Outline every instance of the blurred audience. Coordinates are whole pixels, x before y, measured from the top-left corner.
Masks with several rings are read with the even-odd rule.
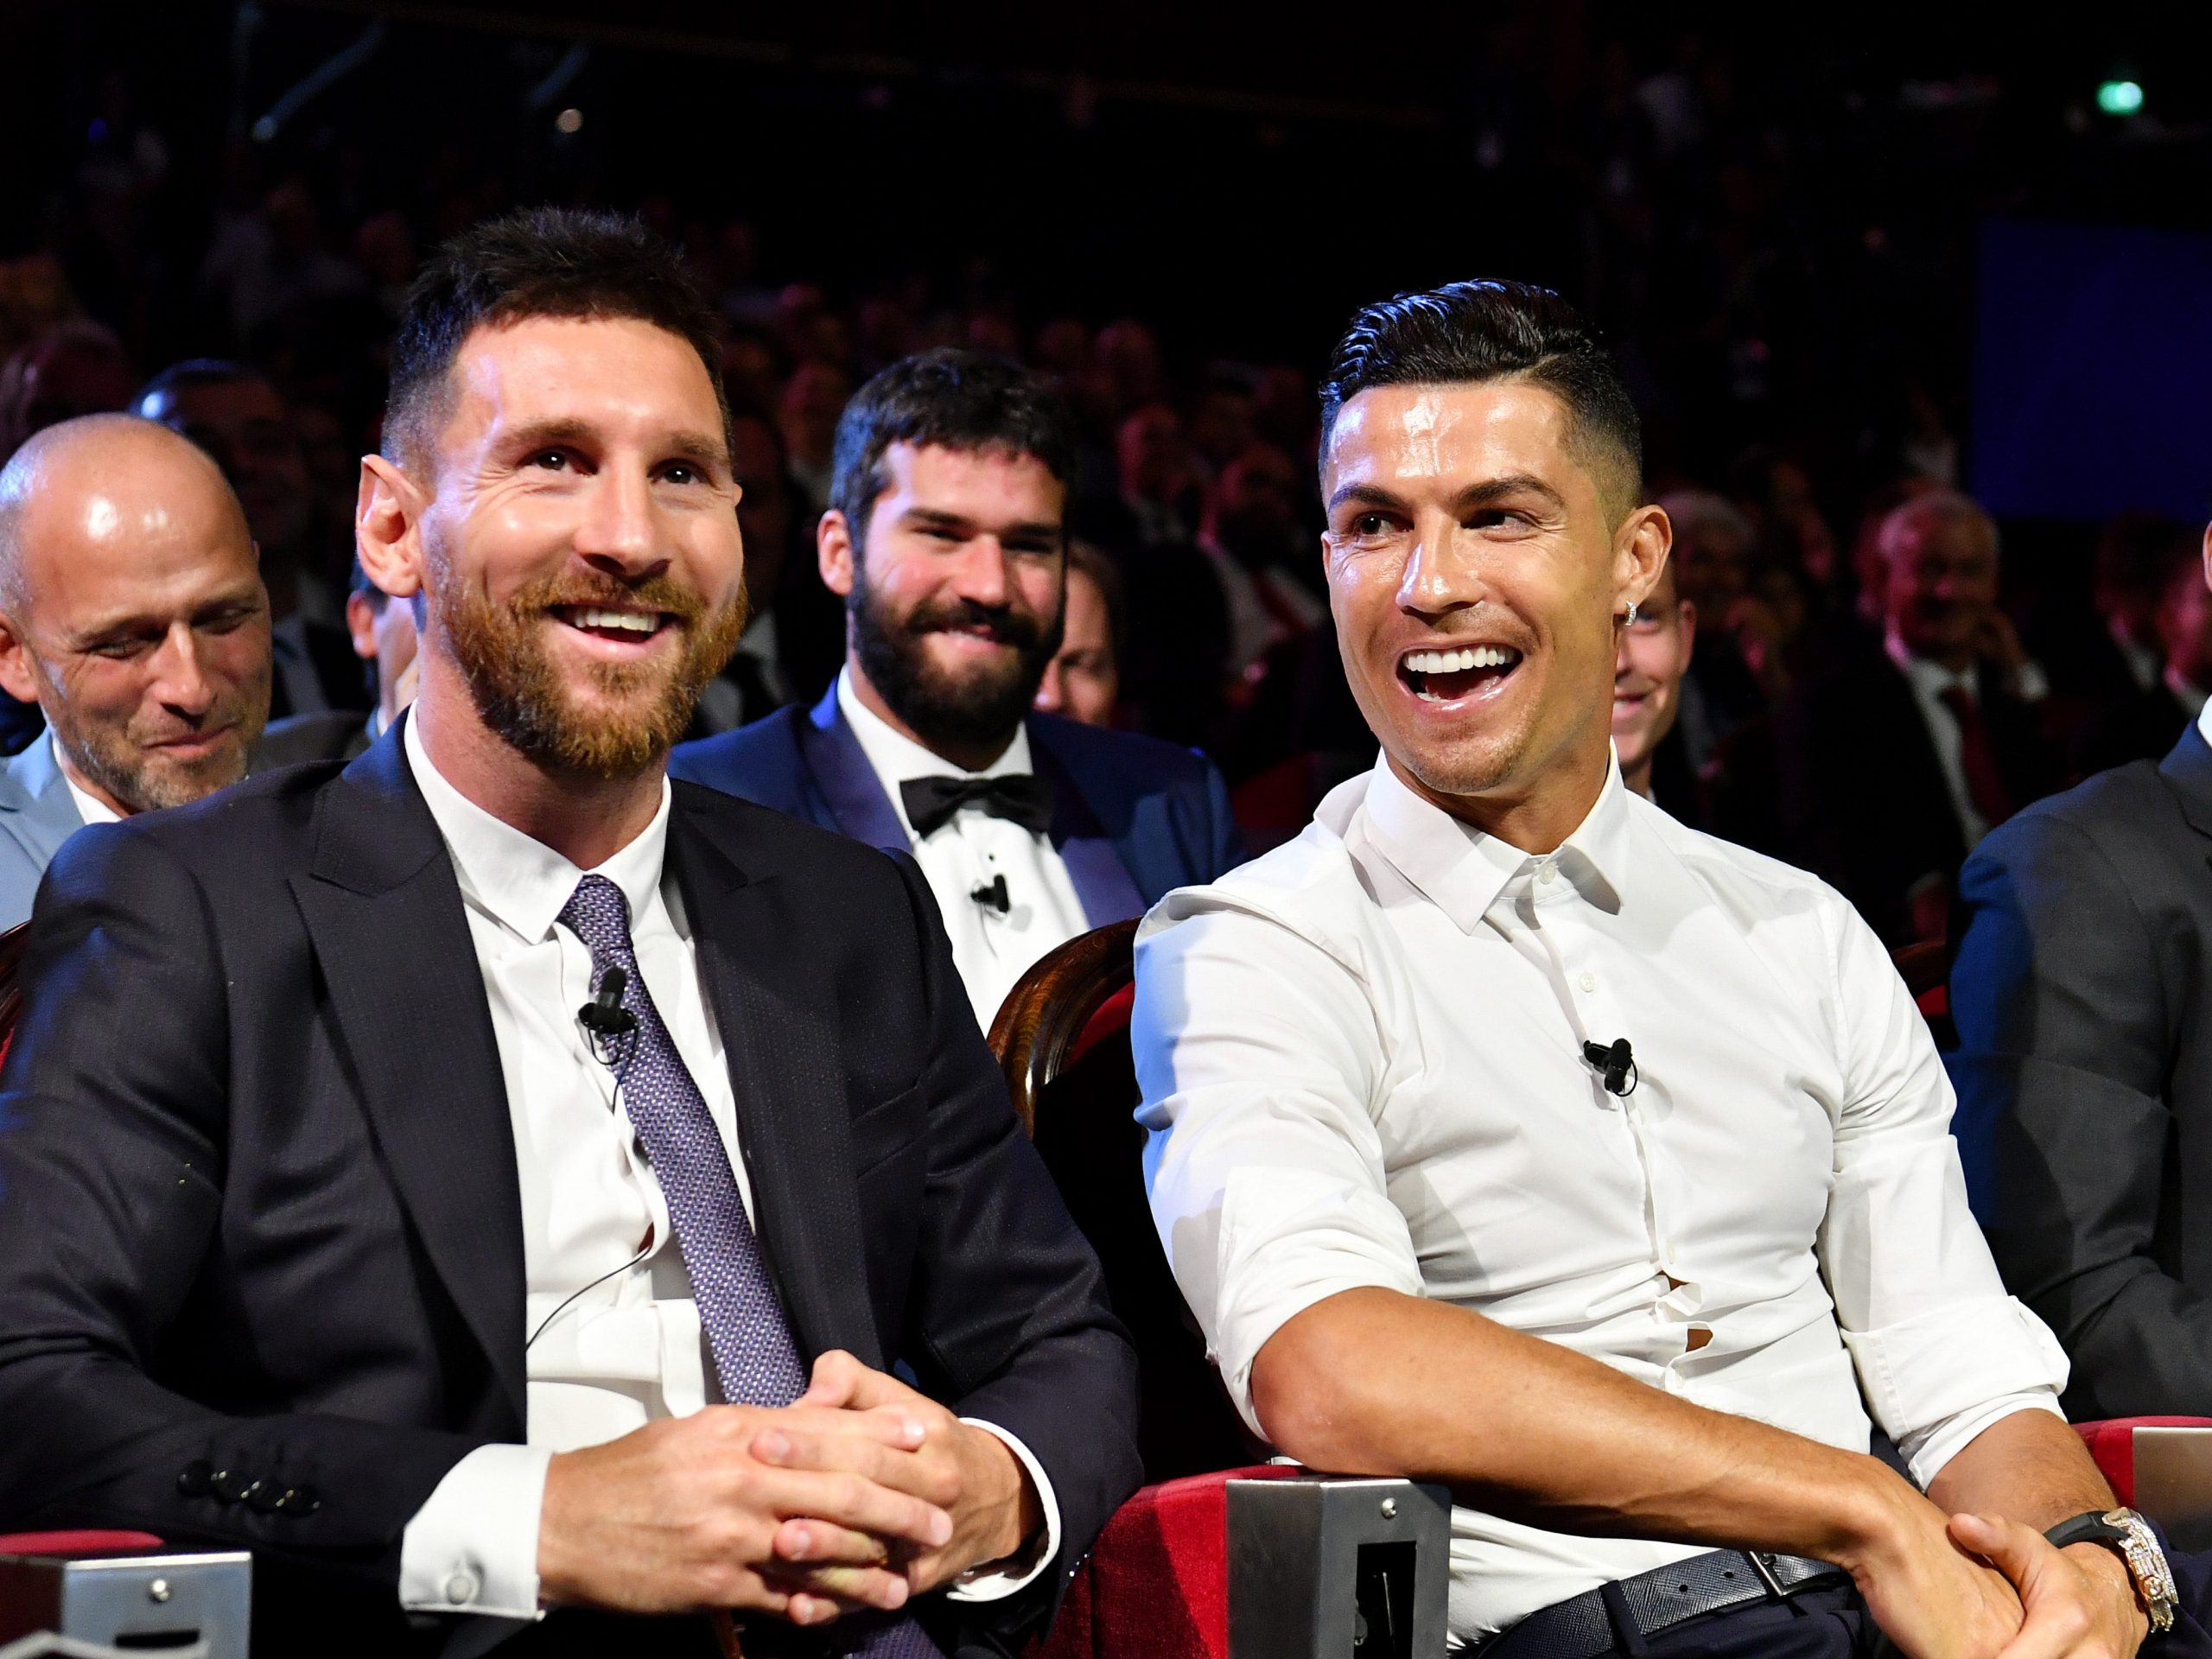
[[[0,927],[27,918],[41,877],[59,847],[80,826],[195,800],[240,779],[268,715],[271,673],[269,608],[240,504],[204,453],[157,425],[125,415],[98,415],[59,423],[33,435],[0,471],[0,687],[42,711],[48,729],[0,771]]]
[[[1272,445],[1255,442],[1249,445],[1224,467],[1211,493],[1199,545],[1223,593],[1231,629],[1227,669],[1231,679],[1246,680],[1257,673],[1268,653],[1295,645],[1327,620],[1327,608],[1316,587],[1320,562],[1318,538],[1303,531],[1298,503],[1313,487],[1287,454]]]
[[[162,371],[141,389],[132,404],[136,413],[188,436],[216,460],[244,505],[274,617],[276,675],[272,711],[277,715],[340,710],[367,711],[368,685],[342,622],[346,575],[351,559],[350,520],[327,523],[321,515],[293,411],[270,377],[249,365],[227,360],[191,359]]]
[[[377,702],[365,717],[350,709],[295,715],[272,721],[255,749],[251,769],[257,772],[308,760],[351,760],[364,753],[414,699],[417,683],[416,614],[411,602],[395,602],[372,582],[357,563],[346,607],[348,632],[355,654],[372,670],[377,689]]]
[[[33,434],[59,422],[86,415],[121,410],[129,404],[137,378],[124,344],[112,329],[89,319],[73,318],[55,325],[12,353],[0,368],[0,461],[10,455]]]
[[[1966,1160],[1971,1199],[2009,1286],[2058,1333],[2073,1364],[2064,1405],[2075,1418],[2212,1414],[2212,1268],[2194,1244],[2212,1217],[2212,893],[2205,865],[2212,843],[2212,760],[2202,697],[2165,755],[2123,765],[2021,813],[1993,832],[1967,862],[1961,881],[1961,931],[1949,992],[1960,1045],[1948,1061],[1959,1102],[1953,1126]],[[2202,559],[2187,573],[2201,601],[2208,585]],[[2191,640],[2190,673],[2202,672],[2202,648]]]
[[[1120,691],[1119,645],[1127,626],[1120,575],[1109,556],[1088,543],[1071,541],[1068,545],[1060,647],[1046,667],[1031,706],[1038,712],[1062,715],[1090,726],[1111,727],[1116,723]]]
[[[1681,718],[1685,747],[1694,770],[1707,766],[1721,741],[1765,706],[1761,689],[1735,639],[1751,586],[1755,530],[1745,514],[1726,498],[1711,490],[1688,489],[1666,493],[1660,501],[1675,529],[1674,551],[1669,563],[1680,598],[1693,608],[1699,631],[1699,646],[1682,688]]]
[[[1692,827],[1704,828],[1705,811],[1697,772],[1689,762],[1679,725],[1681,687],[1694,655],[1697,619],[1695,605],[1680,596],[1670,559],[1633,620],[1622,628],[1617,649],[1613,682],[1612,738],[1624,785]]]
[[[2109,525],[2099,543],[2095,571],[2095,602],[2111,645],[2108,652],[2085,651],[2089,664],[2076,677],[2076,699],[2086,698],[2089,709],[2073,768],[2082,778],[2133,760],[2161,758],[2202,709],[2212,684],[2212,597],[2204,584],[2199,534],[2185,524],[2149,515],[2127,514]]]
[[[1782,820],[1795,852],[1838,886],[1891,945],[1943,936],[1954,878],[1967,853],[1987,831],[2057,779],[2037,709],[2047,685],[1999,604],[1999,533],[1986,512],[1965,495],[1940,490],[1918,495],[1891,512],[1880,525],[1882,644],[1847,652],[1834,668],[1802,690],[1781,712],[1777,741]]]
[[[1077,462],[1074,421],[1051,385],[999,356],[945,346],[898,362],[874,377],[849,406],[837,430],[831,503],[817,531],[820,576],[848,607],[849,650],[834,689],[810,709],[791,708],[741,730],[678,747],[673,775],[748,798],[884,849],[913,855],[937,898],[979,1025],[987,1032],[1007,992],[1038,957],[1084,930],[1138,915],[1172,888],[1225,871],[1242,857],[1222,778],[1205,758],[1150,739],[1034,712],[1035,699],[1063,641],[1068,487]]]
[[[1203,491],[1199,470],[1179,416],[1167,404],[1154,403],[1135,410],[1122,423],[1116,438],[1120,506],[1126,519],[1119,537],[1126,546],[1188,542],[1197,527],[1191,506]]]

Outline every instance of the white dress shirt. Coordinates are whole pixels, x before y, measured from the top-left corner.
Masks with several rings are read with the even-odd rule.
[[[57,738],[49,727],[46,736],[52,749],[54,763],[66,785],[83,823],[88,825],[118,822],[121,816],[113,809],[80,787],[64,763]]]
[[[1872,1410],[1924,1482],[1991,1421],[2024,1407],[2055,1410],[2067,1363],[2045,1326],[2005,1291],[1970,1212],[1948,1124],[1954,1097],[1925,1027],[1877,938],[1841,898],[1812,876],[1686,828],[1624,786],[1615,765],[1589,817],[1554,855],[1535,858],[1448,817],[1382,765],[1332,791],[1302,836],[1214,884],[1169,894],[1141,928],[1134,1034],[1153,1208],[1161,1239],[1230,1391],[1255,1427],[1249,1377],[1256,1354],[1286,1320],[1335,1293],[1370,1286],[1444,1300],[1586,1354],[1670,1395],[1863,1452]],[[1454,1510],[1451,1630],[1462,1643],[1571,1596],[1697,1553],[1688,1546],[1560,1534]],[[1631,1039],[1639,1082],[1624,1099],[1605,1092],[1580,1045]]]
[[[1020,726],[1005,752],[979,772],[959,767],[902,734],[863,705],[851,686],[849,671],[841,671],[836,687],[837,702],[889,801],[942,913],[955,962],[978,1021],[986,1034],[1005,996],[1028,968],[1052,949],[1088,930],[1088,921],[1066,868],[1051,837],[967,804],[926,838],[917,836],[901,797],[900,784],[929,776],[983,778],[1031,774],[1033,770],[1028,733]],[[1011,907],[1003,913],[970,896],[1000,875],[1005,876]]]
[[[403,735],[410,769],[450,853],[486,987],[518,1159],[524,1253],[528,1443],[486,1445],[462,1457],[409,1523],[403,1538],[400,1598],[407,1608],[532,1618],[537,1611],[537,1541],[545,1472],[553,1453],[609,1441],[658,1418],[686,1415],[721,1398],[714,1365],[659,1184],[616,1095],[612,1072],[592,1055],[574,1012],[593,996],[590,952],[557,918],[586,871],[467,799],[435,771],[410,720]],[[664,782],[660,808],[645,830],[596,869],[624,892],[642,981],[714,1120],[748,1214],[753,1199],[738,1147],[734,1089],[699,979],[696,951],[675,878],[664,868],[671,791]],[[1004,1431],[978,1422],[1006,1441],[1035,1482],[1048,1525],[1045,1546],[1028,1571],[977,1574],[953,1594],[985,1600],[1020,1590],[1058,1549],[1058,1516],[1049,1482],[1028,1450]]]

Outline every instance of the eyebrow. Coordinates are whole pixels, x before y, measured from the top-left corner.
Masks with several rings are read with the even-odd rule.
[[[901,521],[908,525],[931,527],[972,533],[976,527],[973,520],[958,514],[922,506],[909,507],[901,516]],[[1001,527],[996,532],[1001,539],[1014,537],[1059,541],[1065,537],[1062,524],[1044,521],[1025,521]]]
[[[1567,505],[1560,493],[1543,480],[1531,474],[1510,474],[1469,486],[1453,498],[1454,508],[1462,512],[1521,493],[1534,493],[1562,512]],[[1402,498],[1378,486],[1353,481],[1339,487],[1331,497],[1327,506],[1331,512],[1348,501],[1381,507],[1402,508],[1406,505]]]
[[[136,613],[99,619],[67,636],[67,649],[80,651],[116,639],[165,633],[178,620],[192,626],[217,616],[258,608],[258,598],[251,589],[242,587],[233,591],[210,595],[181,614],[167,612]]]
[[[598,430],[588,423],[571,417],[550,417],[521,423],[511,430],[505,441],[505,447],[522,451],[559,445],[582,443],[601,437]],[[671,435],[660,446],[667,455],[728,471],[732,469],[728,446],[716,437],[694,430],[682,430]]]

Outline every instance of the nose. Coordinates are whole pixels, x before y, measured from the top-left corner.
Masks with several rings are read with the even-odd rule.
[[[1062,712],[1065,703],[1065,692],[1058,662],[1056,658],[1048,664],[1033,700],[1033,708],[1039,712],[1056,714]]]
[[[1617,683],[1631,673],[1632,666],[1627,646],[1626,632],[1624,629],[1617,641],[1615,678]]]
[[[1481,601],[1484,585],[1471,561],[1457,547],[1459,525],[1446,515],[1440,515],[1420,524],[1402,571],[1396,600],[1404,611],[1434,619]]]
[[[586,561],[609,573],[629,579],[652,573],[669,562],[662,550],[649,480],[640,474],[609,465],[594,479],[573,537],[574,550]]]
[[[209,714],[215,700],[214,687],[202,660],[200,643],[188,624],[181,621],[173,625],[155,657],[153,693],[162,706],[176,717],[196,724]]]
[[[953,584],[957,595],[975,604],[995,608],[1007,605],[1011,587],[1005,550],[996,537],[987,533],[977,537],[962,550]]]

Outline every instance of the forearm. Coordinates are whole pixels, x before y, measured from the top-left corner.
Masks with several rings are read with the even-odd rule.
[[[1991,1515],[2018,1521],[2040,1532],[2084,1511],[2112,1509],[2117,1501],[2074,1429],[2053,1413],[2024,1409],[2002,1418],[1979,1434],[1942,1468],[1929,1484],[1929,1497],[1947,1512]]]
[[[1522,1334],[1464,1310],[1385,1290],[1354,1290],[1323,1300],[1291,1320],[1262,1348],[1252,1372],[1255,1409],[1274,1444],[1305,1463],[1336,1472],[1401,1475],[1443,1482],[1470,1507],[1560,1531],[1765,1548],[1850,1563],[1879,1551],[1927,1505],[1878,1461],[1674,1398],[1565,1347]]]

